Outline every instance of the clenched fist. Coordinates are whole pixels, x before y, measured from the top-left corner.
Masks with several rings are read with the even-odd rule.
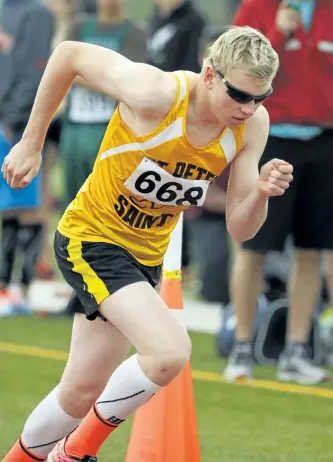
[[[41,152],[35,148],[22,140],[14,146],[4,160],[2,167],[2,172],[5,179],[9,185],[14,189],[22,188],[28,185],[38,173],[42,161]]]
[[[278,159],[274,159],[263,165],[260,171],[259,181],[258,186],[260,192],[264,194],[268,197],[276,196],[280,196],[284,194],[290,183],[293,179],[293,174],[292,176],[293,169],[292,165],[282,160]]]

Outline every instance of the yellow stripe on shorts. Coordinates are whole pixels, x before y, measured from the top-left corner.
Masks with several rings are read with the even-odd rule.
[[[108,290],[104,282],[98,276],[88,263],[84,259],[82,255],[82,242],[74,239],[70,239],[67,249],[69,256],[67,260],[73,264],[73,271],[81,275],[87,287],[89,293],[93,295],[97,303],[100,304],[104,299],[110,295]]]

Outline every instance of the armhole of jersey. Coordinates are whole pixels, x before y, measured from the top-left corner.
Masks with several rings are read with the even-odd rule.
[[[237,130],[236,133],[233,129],[229,128],[226,128],[223,133],[223,134],[220,138],[220,144],[221,146],[228,164],[230,164],[237,154],[238,152],[238,143]]]
[[[247,121],[245,121],[242,125],[240,129],[240,134],[239,145],[237,150],[237,154],[242,149],[243,145],[244,136],[247,124]]]
[[[177,78],[178,84],[178,90],[176,98],[176,102],[175,107],[178,108],[182,102],[187,96],[189,92],[189,82],[185,72],[183,71],[177,71],[172,74]]]

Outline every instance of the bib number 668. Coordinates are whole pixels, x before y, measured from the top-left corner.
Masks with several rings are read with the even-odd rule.
[[[181,181],[171,181],[163,182],[160,174],[154,171],[146,171],[137,178],[134,184],[136,190],[139,195],[146,197],[155,202],[166,205],[173,205],[182,206],[191,205],[195,206],[202,205],[204,198],[204,189],[200,186],[184,187]],[[190,183],[194,183],[192,181],[186,180]]]

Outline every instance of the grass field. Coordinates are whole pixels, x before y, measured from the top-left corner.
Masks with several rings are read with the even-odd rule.
[[[332,424],[333,420],[333,395],[331,383],[325,385],[332,398],[270,390],[242,385],[230,385],[219,381],[219,374],[223,367],[223,362],[215,357],[213,349],[213,340],[211,336],[202,334],[191,334],[193,345],[192,365],[194,377],[201,377],[201,380],[194,379],[194,388],[195,392],[202,462],[331,462],[333,454]],[[30,317],[26,318],[0,319],[0,436],[0,457],[3,457],[19,434],[26,418],[32,409],[57,382],[64,367],[65,354],[60,355],[58,360],[35,356],[41,354],[51,356],[46,350],[21,349],[20,345],[28,345],[64,352],[68,352],[71,323],[70,319]],[[107,441],[100,454],[100,461],[105,462],[115,462],[124,461],[131,428],[130,419]],[[258,378],[268,380],[274,378],[274,370],[257,367],[256,374]],[[322,390],[317,388],[308,393]]]

